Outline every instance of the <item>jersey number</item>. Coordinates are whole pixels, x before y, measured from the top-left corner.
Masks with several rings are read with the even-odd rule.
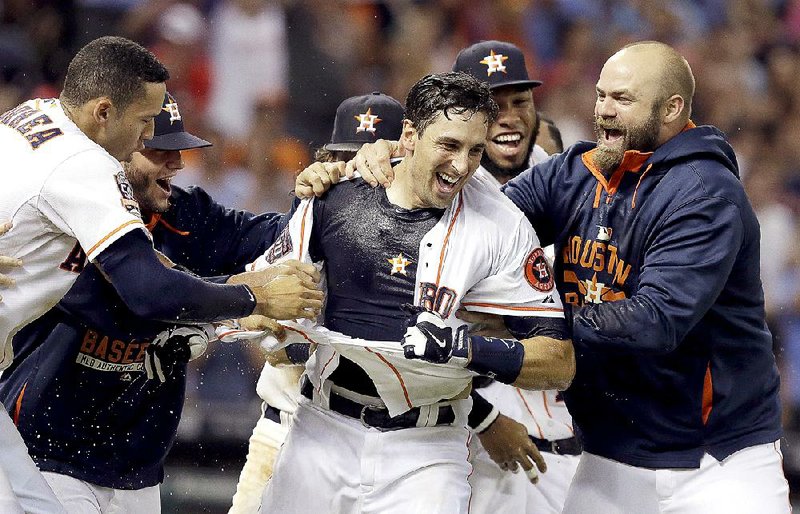
[[[457,295],[455,291],[446,287],[437,287],[435,283],[420,282],[420,307],[437,312],[443,319],[447,319],[451,314]]]

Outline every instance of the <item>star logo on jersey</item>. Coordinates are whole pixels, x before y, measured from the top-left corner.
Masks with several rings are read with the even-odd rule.
[[[599,304],[608,301],[618,301],[626,298],[625,292],[614,292],[611,288],[607,287],[605,283],[597,281],[597,274],[595,273],[591,280],[586,279],[579,282],[579,290],[584,296],[585,303]]]
[[[367,113],[359,114],[353,117],[360,123],[356,129],[356,133],[362,132],[366,131],[374,134],[376,130],[375,125],[383,120],[376,115],[371,113],[371,108],[368,108]]]
[[[391,258],[386,260],[393,266],[390,272],[390,276],[398,273],[402,275],[407,276],[406,267],[412,262],[401,253],[399,253],[397,257]]]
[[[181,116],[177,104],[172,96],[168,94],[169,103],[167,103],[162,107],[162,111],[168,112],[170,115],[170,125],[175,121],[181,120]]]
[[[506,73],[506,66],[502,63],[510,58],[502,54],[495,54],[493,50],[491,50],[489,55],[484,57],[479,63],[487,65],[487,76],[491,76],[494,72],[501,72]]]

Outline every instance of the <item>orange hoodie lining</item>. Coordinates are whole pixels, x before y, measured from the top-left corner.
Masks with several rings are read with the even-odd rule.
[[[162,218],[161,214],[156,213],[151,215],[150,221],[146,224],[146,228],[152,232],[159,223],[165,226],[167,230],[182,236],[187,236],[192,233],[188,231],[182,231],[174,227],[167,222]]]
[[[15,426],[18,426],[19,418],[21,410],[21,406],[23,397],[27,386],[27,381],[23,386],[23,387],[15,403],[15,406],[13,420]]]
[[[702,400],[702,420],[704,425],[706,425],[709,417],[713,408],[713,384],[711,372],[710,362],[709,362],[706,370],[703,387]]]

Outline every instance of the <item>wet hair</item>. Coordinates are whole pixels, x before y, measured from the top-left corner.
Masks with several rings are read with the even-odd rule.
[[[321,147],[316,150],[314,154],[314,161],[319,162],[330,162],[349,161],[355,156],[356,152],[354,151],[332,151]]]
[[[145,94],[144,83],[163,83],[169,79],[169,72],[150,51],[135,42],[122,37],[106,36],[93,40],[78,51],[68,67],[61,95],[61,101],[73,106],[80,106],[91,100],[103,96],[108,97],[117,109],[122,111]]]
[[[432,123],[441,112],[449,120],[451,114],[459,115],[466,114],[471,116],[479,112],[486,114],[488,126],[496,120],[499,108],[493,98],[488,85],[463,72],[447,72],[447,73],[428,75],[419,80],[410,90],[406,99],[405,118],[412,122],[419,135],[422,135],[426,127]]]

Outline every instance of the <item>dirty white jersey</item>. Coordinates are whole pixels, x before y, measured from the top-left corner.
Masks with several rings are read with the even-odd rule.
[[[0,369],[7,367],[14,358],[10,340],[19,329],[45,313],[61,299],[77,278],[82,262],[77,256],[83,248],[89,260],[93,260],[112,243],[131,230],[144,227],[138,209],[120,163],[83,133],[65,114],[58,99],[36,99],[24,103],[0,116],[0,155],[4,170],[0,195],[0,221],[10,221],[14,224],[10,231],[0,237],[0,254],[21,259],[23,266],[8,273],[17,283],[3,291],[0,306]]]
[[[563,307],[554,283],[552,272],[534,231],[521,211],[499,191],[489,177],[476,173],[455,198],[436,225],[422,238],[419,248],[414,303],[439,313],[448,325],[455,328],[464,323],[454,316],[457,308],[513,316],[563,317]],[[416,360],[405,359],[400,344],[339,339],[335,333],[315,334],[304,332],[300,340],[317,342],[319,346],[307,365],[307,371],[313,385],[319,388],[338,364],[338,356],[343,355],[363,368],[372,379],[392,416],[411,408],[455,396],[469,385],[472,376],[462,368],[457,370]],[[301,203],[284,234],[264,255],[251,265],[252,270],[288,257],[310,262],[308,252],[313,208],[311,199]]]

